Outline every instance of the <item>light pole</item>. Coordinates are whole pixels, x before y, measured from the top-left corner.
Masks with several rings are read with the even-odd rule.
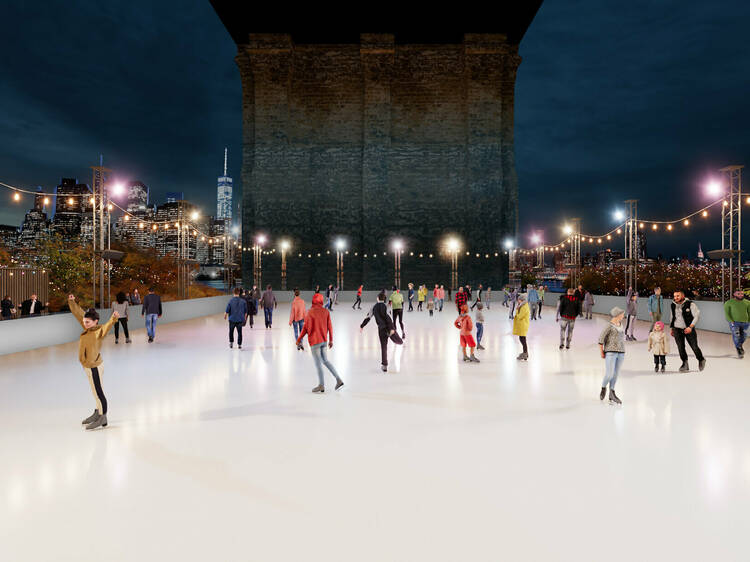
[[[532,243],[536,245],[536,267],[539,269],[544,270],[545,264],[545,249],[542,243],[541,237],[538,233],[532,236]]]
[[[284,240],[280,242],[281,252],[281,289],[286,291],[287,287],[287,276],[286,253],[290,247],[290,241]]]
[[[395,239],[392,244],[392,248],[394,252],[394,284],[397,289],[400,289],[401,277],[401,253],[403,249],[403,242],[399,239]]]
[[[256,237],[256,243],[253,248],[254,252],[254,276],[253,274],[254,283],[257,287],[261,288],[261,271],[262,273],[261,267],[262,247],[266,240],[266,235],[261,234]]]
[[[637,290],[637,269],[639,257],[638,215],[638,199],[625,200],[628,205],[627,217],[624,231],[625,235],[625,259],[629,261],[626,272],[626,287],[632,287],[635,293]]]
[[[456,291],[458,284],[458,252],[460,248],[460,243],[458,239],[454,238],[450,238],[447,242],[447,248],[451,256],[451,276],[450,281],[451,291]]]
[[[336,279],[337,287],[341,290],[343,290],[344,274],[344,266],[343,262],[344,258],[344,253],[346,246],[346,242],[342,238],[338,238],[335,243],[336,255],[336,272],[337,270]]]

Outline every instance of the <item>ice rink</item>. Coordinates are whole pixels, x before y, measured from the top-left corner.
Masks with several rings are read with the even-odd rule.
[[[530,326],[528,363],[515,360],[520,350],[505,309],[496,304],[487,312],[481,364],[461,363],[453,305],[430,319],[426,311],[405,313],[406,345],[390,351],[391,372],[380,372],[378,335],[373,321],[360,335],[358,326],[365,314],[342,303],[334,312],[334,346],[329,355],[347,385],[336,394],[329,377],[324,396],[309,392],[317,382],[311,354],[295,350],[286,304],[279,307],[272,330],[246,328],[243,350],[228,349],[226,323],[220,315],[158,327],[156,343],[148,345],[140,319],[134,320],[133,345],[115,344],[111,335],[103,349],[103,384],[110,408],[108,428],[86,433],[79,423],[95,406],[87,381],[77,359],[77,343],[0,357],[0,559],[10,561],[233,560],[422,561],[575,560],[749,560],[745,534],[750,526],[750,361],[737,359],[729,335],[698,332],[709,365],[701,374],[691,354],[691,373],[679,374],[674,341],[665,374],[654,374],[652,356],[645,350],[648,325],[639,323],[616,389],[625,404],[614,407],[597,399],[604,367],[595,342],[607,319],[578,320],[571,350],[560,352],[553,310]]]

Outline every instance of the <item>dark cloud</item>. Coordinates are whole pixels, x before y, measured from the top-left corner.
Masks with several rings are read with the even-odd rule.
[[[521,44],[522,64],[519,70],[516,92],[516,152],[520,186],[522,236],[527,236],[532,227],[562,223],[566,217],[582,216],[586,231],[602,232],[610,227],[608,212],[630,197],[640,199],[641,214],[656,219],[670,219],[707,202],[700,185],[710,173],[726,164],[745,163],[750,153],[750,105],[745,102],[750,86],[750,52],[744,40],[749,7],[741,1],[725,2],[721,5],[675,1],[649,2],[545,1]],[[720,244],[718,224],[714,221],[709,228],[695,229],[686,235],[652,236],[649,247],[669,253],[694,252],[698,239],[708,248]],[[548,237],[560,236],[555,230]]]
[[[95,3],[80,1],[8,4],[2,8],[3,48],[0,70],[0,105],[3,115],[0,124],[0,178],[4,181],[22,186],[42,185],[52,190],[62,176],[73,176],[90,183],[89,165],[96,165],[100,151],[107,165],[125,179],[139,179],[151,186],[153,199],[160,202],[167,191],[182,191],[207,209],[215,208],[216,178],[222,171],[224,145],[230,148],[230,172],[239,177],[241,132],[239,75],[233,60],[236,48],[208,2],[164,2]],[[0,222],[19,223],[25,209],[5,202],[0,203]]]
[[[729,163],[744,163],[750,153],[750,106],[745,99],[750,88],[750,51],[744,41],[749,6],[740,0],[712,3],[546,0],[520,46],[524,60],[519,70],[516,93],[516,151],[521,193],[521,236],[532,229],[553,226],[572,216],[583,216],[586,231],[606,230],[610,223],[607,213],[627,198],[641,198],[642,215],[667,219],[705,202],[699,185],[712,170]],[[235,46],[208,1],[97,3],[76,0],[39,3],[7,2],[0,10],[3,27],[3,50],[0,59],[0,180],[20,185],[54,187],[62,175],[90,181],[89,168],[103,152],[106,164],[122,175],[148,183],[157,202],[168,191],[181,191],[207,209],[214,208],[216,176],[221,172],[223,146],[230,147],[230,172],[239,181],[241,129],[241,88],[234,60]],[[707,248],[720,243],[715,222],[710,229],[696,230],[670,244],[654,237],[649,246],[670,253],[692,251],[699,238]],[[1,201],[0,222],[19,224],[24,208]]]

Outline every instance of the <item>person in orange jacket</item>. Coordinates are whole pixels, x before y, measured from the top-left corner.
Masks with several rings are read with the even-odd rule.
[[[333,366],[328,360],[326,354],[326,342],[329,348],[333,347],[332,325],[330,313],[323,305],[323,294],[317,293],[313,295],[312,305],[305,318],[302,329],[296,341],[298,349],[302,349],[301,341],[307,334],[318,375],[319,385],[312,389],[312,393],[325,393],[322,364],[326,366],[336,380],[335,390],[342,388],[344,384]]]
[[[300,291],[296,287],[294,290],[294,298],[292,302],[289,320],[289,325],[293,327],[295,340],[298,338],[303,326],[306,310],[305,304],[304,300],[300,297]]]
[[[473,326],[472,320],[468,314],[468,307],[465,303],[460,306],[460,314],[453,324],[460,330],[460,343],[463,353],[463,361],[475,362],[478,363],[480,362],[475,356],[476,343],[472,334]],[[470,349],[470,356],[467,356],[467,345]]]
[[[363,285],[360,285],[357,291],[356,300],[351,309],[355,309],[356,306],[358,308],[356,309],[361,309],[361,298],[363,289]]]

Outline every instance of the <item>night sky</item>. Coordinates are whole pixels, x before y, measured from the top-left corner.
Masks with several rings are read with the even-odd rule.
[[[520,191],[520,241],[523,245],[534,228],[545,229],[545,240],[557,242],[565,218],[583,217],[585,233],[606,232],[613,224],[610,213],[626,198],[639,198],[641,217],[671,220],[710,201],[701,188],[715,168],[734,163],[750,165],[750,72],[750,49],[746,44],[746,23],[750,6],[741,0],[712,3],[546,0],[523,40],[516,92],[516,154]],[[99,152],[120,179],[139,179],[151,187],[152,200],[162,202],[167,191],[181,191],[211,214],[215,212],[216,177],[222,173],[223,146],[229,147],[229,172],[239,183],[241,130],[241,92],[239,74],[233,59],[236,48],[208,1],[95,3],[73,0],[64,2],[6,3],[0,9],[4,42],[0,59],[0,181],[24,187],[40,185],[50,192],[64,175],[90,184],[89,166],[97,163]],[[694,254],[699,240],[707,251],[721,245],[716,218],[706,228],[649,236],[649,254]],[[1,192],[0,223],[19,224],[30,201],[17,205]]]

